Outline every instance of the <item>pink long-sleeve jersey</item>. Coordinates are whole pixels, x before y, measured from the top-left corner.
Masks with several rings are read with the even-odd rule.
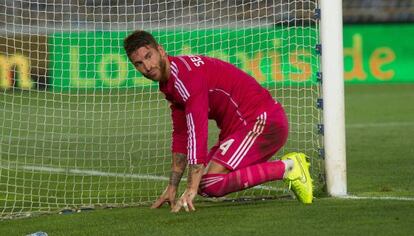
[[[170,64],[170,76],[166,83],[160,83],[160,90],[166,95],[166,99],[171,102],[172,119],[173,123],[172,144],[172,152],[187,154],[188,164],[205,164],[207,155],[208,129],[208,119],[212,119],[216,121],[217,125],[221,130],[219,138],[221,140],[251,122],[255,123],[257,115],[261,113],[265,107],[273,105],[275,102],[268,91],[259,85],[257,81],[252,77],[231,64],[218,59],[202,56],[195,56],[190,55],[186,56],[168,57]]]

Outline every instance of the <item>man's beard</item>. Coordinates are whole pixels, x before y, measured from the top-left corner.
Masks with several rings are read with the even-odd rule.
[[[159,80],[157,80],[145,74],[143,74],[144,78],[145,76],[146,78],[156,82],[163,82],[167,80],[168,79],[167,76],[166,66],[166,62],[161,58],[159,62],[159,64],[158,66],[160,70],[160,76]]]
[[[161,59],[159,63],[160,72],[161,74],[160,73],[161,79],[160,77],[160,82],[164,82],[165,79],[165,82],[168,78],[167,77],[166,64],[165,60]]]

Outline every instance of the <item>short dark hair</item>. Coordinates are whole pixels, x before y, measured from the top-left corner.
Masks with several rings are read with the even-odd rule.
[[[154,48],[157,48],[158,44],[154,37],[149,33],[145,31],[141,30],[136,30],[124,39],[124,47],[125,51],[128,56],[129,57],[136,50],[141,47],[150,46]]]

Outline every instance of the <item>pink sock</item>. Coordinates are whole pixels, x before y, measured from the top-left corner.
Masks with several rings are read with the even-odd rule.
[[[269,181],[278,180],[282,179],[285,171],[285,164],[281,161],[274,161],[268,162],[261,163],[251,166],[246,167],[226,174],[206,174],[202,176],[199,193],[204,196],[216,197],[220,197],[230,193],[238,191],[258,185]]]

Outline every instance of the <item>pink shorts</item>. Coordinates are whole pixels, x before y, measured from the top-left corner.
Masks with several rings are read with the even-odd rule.
[[[280,104],[274,104],[273,106],[265,110],[257,117],[256,121],[249,124],[243,128],[219,141],[217,144],[212,147],[208,155],[208,159],[218,163],[230,170],[235,170],[258,163],[264,162],[270,159],[286,142],[288,135],[288,121],[284,110]]]

